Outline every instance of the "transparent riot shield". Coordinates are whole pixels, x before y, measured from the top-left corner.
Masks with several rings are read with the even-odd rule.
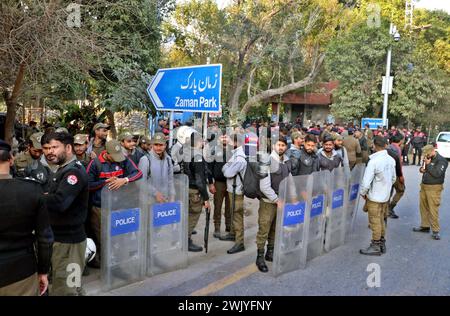
[[[102,189],[101,231],[102,235],[101,262],[101,280],[103,292],[133,283],[140,280],[144,277],[146,224],[145,224],[147,215],[144,207],[143,208],[146,197],[144,193],[144,187],[141,182],[134,182],[122,187],[116,191],[111,191],[105,187]]]
[[[309,216],[309,225],[307,253],[307,259],[308,261],[316,257],[320,256],[323,252],[325,234],[324,234],[326,218],[326,214],[325,213],[328,202],[328,196],[331,174],[327,169],[322,171],[313,173],[312,196],[311,203],[308,204],[307,213]]]
[[[365,164],[359,164],[354,167],[351,173],[351,177],[349,183],[348,205],[345,217],[346,225],[346,241],[349,238],[353,230],[353,226],[356,216],[360,198],[360,194],[359,193],[360,189],[360,185],[364,174],[365,168]]]
[[[325,240],[324,249],[328,252],[344,244],[345,238],[345,218],[347,207],[348,197],[348,181],[343,167],[332,170],[328,198],[328,205],[326,215]]]
[[[147,254],[147,267],[146,274],[150,276],[175,270],[188,267],[188,242],[187,237],[188,215],[188,197],[189,181],[187,176],[183,174],[175,175],[172,184],[169,179],[164,179],[163,183],[153,183],[151,177],[147,185],[149,197],[148,203],[149,215]],[[162,194],[165,201],[157,201],[157,194]]]
[[[282,209],[278,209],[277,214],[276,232],[273,265],[273,275],[277,276],[284,273],[304,268],[306,265],[306,240],[308,229],[308,219],[305,215],[307,206],[311,198],[312,180],[312,175],[302,175],[304,176],[289,177],[283,180],[280,184],[279,198],[282,203]]]

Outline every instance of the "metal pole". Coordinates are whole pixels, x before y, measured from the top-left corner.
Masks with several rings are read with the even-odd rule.
[[[384,93],[383,112],[382,116],[383,122],[383,126],[387,126],[387,122],[388,104],[389,86],[390,82],[390,78],[391,58],[391,47],[389,47],[387,57],[386,73],[385,78],[385,89]]]
[[[208,134],[207,136],[208,120],[208,113],[204,113],[203,119],[204,119],[203,133],[203,137],[206,141]],[[207,57],[207,63],[209,66],[210,62],[210,57]]]
[[[169,125],[170,129],[169,138],[169,148],[172,148],[173,142],[173,123],[174,115],[174,111],[170,111],[170,120]]]

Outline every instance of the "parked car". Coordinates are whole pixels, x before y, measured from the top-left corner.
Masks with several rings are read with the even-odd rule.
[[[435,147],[437,152],[442,156],[445,158],[450,159],[450,131],[445,131],[439,133],[436,139]]]

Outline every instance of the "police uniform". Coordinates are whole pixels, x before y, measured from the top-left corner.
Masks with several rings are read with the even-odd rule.
[[[58,171],[53,176],[49,185],[49,194],[45,196],[49,213],[50,221],[54,236],[55,242],[53,246],[52,267],[52,277],[53,283],[50,292],[51,295],[83,295],[82,287],[70,286],[67,282],[69,276],[75,269],[80,272],[80,277],[85,265],[86,235],[84,225],[87,217],[88,203],[88,178],[85,169],[79,161],[74,157],[59,167]]]
[[[25,173],[25,169],[32,164],[35,159],[32,157],[28,151],[19,154],[15,157],[15,161],[14,161],[16,169],[17,175],[18,177],[22,177],[23,178],[28,176]],[[35,133],[30,136],[29,142],[30,141],[31,143],[33,148],[41,150],[42,148],[41,143],[41,139],[43,135],[43,133]]]
[[[83,165],[86,169],[91,159],[89,155],[87,154],[87,150],[80,156],[76,155],[77,160],[81,162],[82,166]],[[74,136],[74,144],[78,144],[81,145],[87,144],[87,135],[79,134],[78,134]]]
[[[433,238],[440,239],[439,233],[440,229],[439,220],[439,208],[441,201],[441,195],[443,188],[443,184],[445,179],[445,175],[448,164],[447,160],[436,152],[429,165],[426,165],[424,170],[423,175],[420,193],[420,204],[421,226],[420,228],[415,228],[414,231],[425,232],[429,232],[430,226],[433,233]],[[426,145],[422,151],[424,156],[428,156],[433,150],[433,145]]]
[[[31,179],[14,179],[8,174],[0,174],[0,296],[13,295],[39,295],[39,285],[37,274],[47,274],[49,270],[52,251],[53,235],[51,230],[46,206],[42,198],[43,193],[39,183]],[[9,150],[4,143],[0,145],[0,150]]]

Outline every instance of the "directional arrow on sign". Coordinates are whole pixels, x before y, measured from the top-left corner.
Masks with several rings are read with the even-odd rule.
[[[146,91],[157,110],[164,111],[201,112],[216,113],[220,112],[222,71],[222,65],[217,64],[215,65],[206,65],[187,67],[163,69],[159,69]]]

